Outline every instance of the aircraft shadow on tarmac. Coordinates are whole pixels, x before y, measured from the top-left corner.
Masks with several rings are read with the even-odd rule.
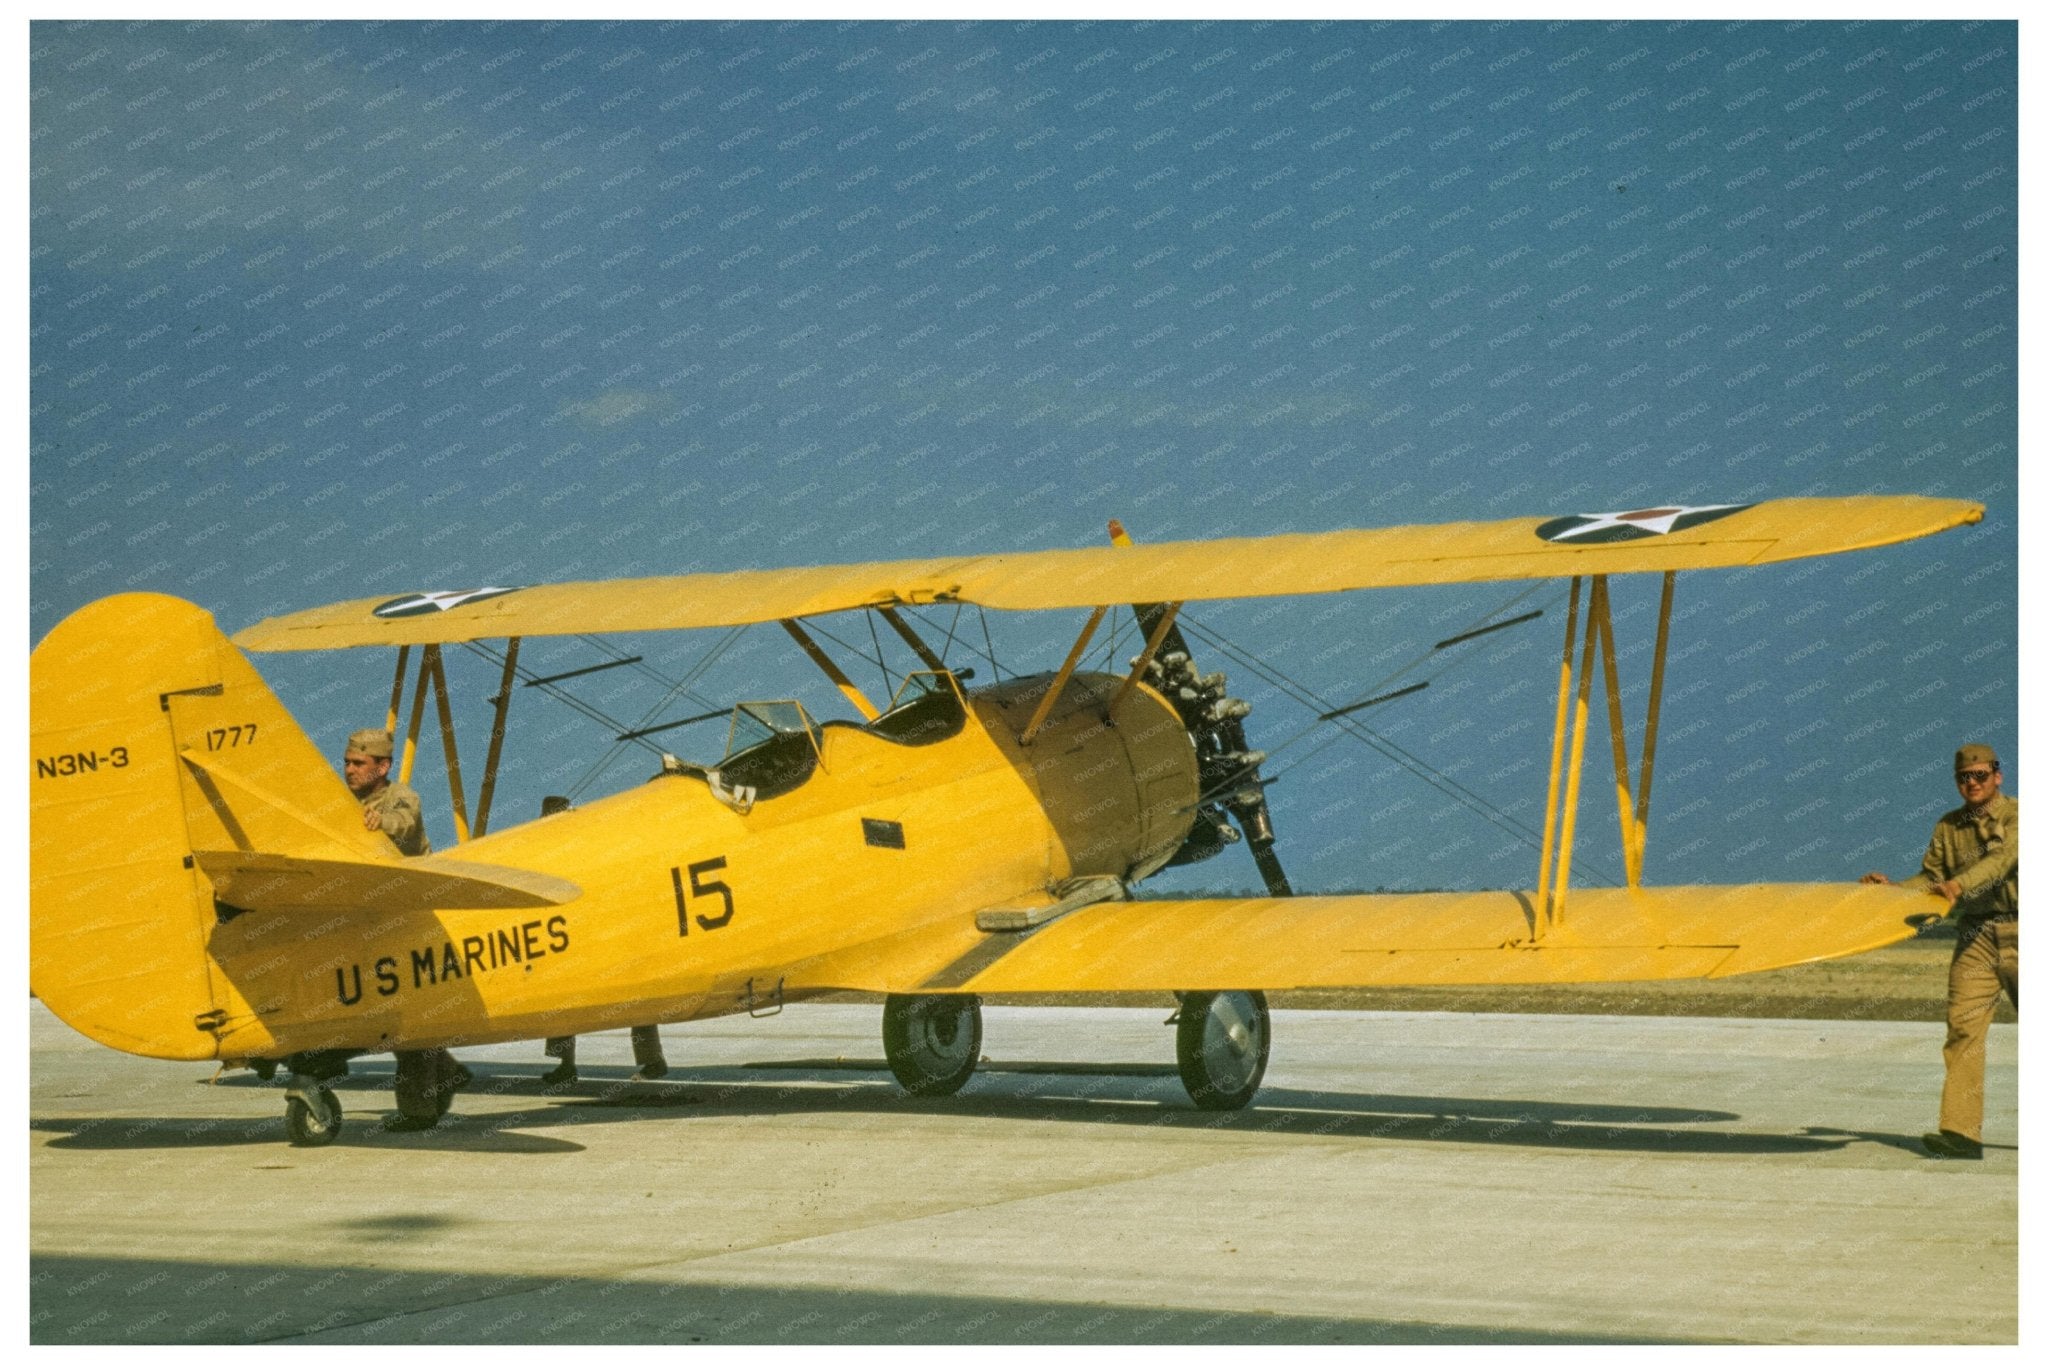
[[[165,1118],[119,1117],[32,1119],[31,1131],[62,1133],[46,1145],[59,1150],[147,1150],[285,1146],[282,1117],[260,1118]],[[463,1124],[460,1140],[450,1141],[458,1131],[454,1123],[422,1133],[385,1132],[378,1123],[382,1115],[345,1110],[345,1124],[334,1145],[345,1147],[387,1146],[402,1143],[410,1147],[431,1146],[495,1154],[565,1154],[586,1150],[580,1142],[510,1130],[531,1124],[503,1125],[492,1115],[487,1124]],[[438,1137],[443,1141],[422,1143],[417,1139]]]
[[[664,1082],[634,1082],[628,1067],[586,1067],[575,1084],[547,1086],[538,1067],[485,1066],[440,1126],[423,1132],[387,1132],[378,1121],[391,1110],[389,1063],[361,1063],[335,1090],[380,1093],[372,1106],[345,1103],[341,1145],[548,1154],[582,1151],[579,1142],[520,1130],[577,1128],[592,1124],[841,1111],[952,1114],[971,1117],[1394,1141],[1687,1154],[1793,1154],[1834,1150],[1861,1141],[1918,1152],[1918,1137],[1811,1127],[1798,1133],[1747,1132],[1693,1126],[1736,1122],[1742,1115],[1724,1110],[1566,1100],[1313,1091],[1268,1085],[1249,1109],[1218,1114],[1188,1107],[1172,1066],[1000,1063],[984,1066],[966,1091],[946,1099],[919,1100],[902,1094],[880,1061],[838,1060],[673,1068]],[[32,1120],[36,1131],[61,1133],[51,1148],[142,1149],[271,1144],[281,1141],[280,1118],[117,1118]],[[515,1109],[475,1107],[474,1099],[532,1097],[539,1102]],[[222,1086],[282,1090],[282,1082],[230,1075]]]
[[[916,1290],[675,1282],[579,1275],[429,1273],[373,1267],[42,1255],[31,1257],[29,1340],[38,1345],[177,1343],[564,1344],[688,1343],[794,1345],[1133,1344],[1270,1345],[1293,1344],[1672,1344],[1679,1338],[1650,1334],[1219,1309],[1198,1309]]]

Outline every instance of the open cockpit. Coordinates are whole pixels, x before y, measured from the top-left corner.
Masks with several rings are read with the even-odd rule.
[[[744,812],[756,802],[782,796],[803,786],[825,763],[829,732],[848,731],[881,739],[893,745],[914,747],[938,743],[959,734],[966,725],[968,708],[955,673],[941,670],[913,672],[904,679],[888,707],[867,722],[815,720],[798,700],[743,701],[732,708],[724,753],[716,764],[707,766],[670,758],[664,760],[662,775],[693,776],[705,781],[720,799]]]

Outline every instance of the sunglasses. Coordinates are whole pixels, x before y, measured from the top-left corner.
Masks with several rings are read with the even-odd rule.
[[[1958,785],[1975,784],[1988,782],[1994,774],[1995,769],[1972,769],[1955,772],[1955,780]]]

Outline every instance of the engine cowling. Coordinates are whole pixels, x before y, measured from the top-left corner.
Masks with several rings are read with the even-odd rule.
[[[1166,865],[1188,839],[1201,787],[1195,747],[1177,710],[1155,689],[1141,682],[1131,687],[1110,716],[1108,707],[1125,680],[1118,676],[1077,672],[1069,680],[1049,717],[1027,747],[1019,740],[1052,680],[1050,674],[1014,679],[974,694],[973,702],[990,734],[1033,785],[1052,825],[1054,880],[1087,875],[1113,875],[1134,882]]]

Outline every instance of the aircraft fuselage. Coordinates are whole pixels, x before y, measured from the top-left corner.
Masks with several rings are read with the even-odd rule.
[[[829,991],[868,954],[915,940],[921,947],[901,989],[941,989],[945,968],[990,938],[975,927],[975,912],[1090,874],[1137,880],[1162,866],[1186,837],[1197,795],[1194,755],[1184,727],[1161,696],[1140,684],[1119,702],[1112,725],[1103,716],[1120,678],[1079,674],[1029,748],[1017,742],[1048,679],[1020,679],[972,693],[951,734],[904,742],[852,723],[830,722],[816,731],[815,766],[791,789],[745,803],[717,794],[700,773],[666,774],[590,805],[496,832],[444,853],[465,861],[539,871],[577,883],[583,895],[563,905],[526,910],[446,910],[364,916],[235,915],[213,929],[207,950],[225,1020],[217,1032],[220,1057],[278,1056],[318,1048],[385,1050],[486,1042],[714,1016]],[[741,782],[746,762],[729,761],[720,777]]]

